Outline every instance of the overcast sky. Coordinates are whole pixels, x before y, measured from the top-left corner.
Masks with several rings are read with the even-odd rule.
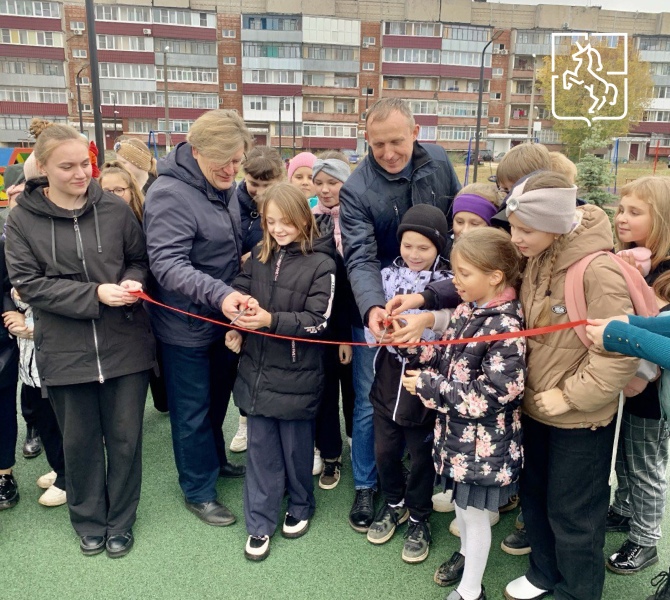
[[[670,12],[670,5],[664,0],[635,0],[635,3],[628,0],[543,0],[487,0],[491,2],[499,1],[508,4],[528,4],[532,5],[545,4],[571,5],[588,6],[600,6],[605,9],[645,12],[652,12],[656,13],[663,12]]]

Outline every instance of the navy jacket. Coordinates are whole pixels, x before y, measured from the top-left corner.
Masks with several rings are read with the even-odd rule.
[[[461,189],[457,176],[443,148],[436,145],[415,143],[412,158],[413,171],[409,180],[401,176],[389,174],[376,163],[371,151],[345,183],[340,192],[340,218],[345,262],[358,308],[364,320],[372,307],[385,305],[380,269],[389,265],[401,253],[396,233],[403,216],[412,205],[424,203],[439,207],[451,222],[451,208],[454,196]]]
[[[158,301],[192,313],[223,320],[221,305],[225,297],[234,290],[229,286],[239,271],[242,243],[239,205],[234,193],[234,187],[224,191],[213,188],[204,176],[193,156],[190,143],[181,143],[158,164],[159,177],[151,187],[145,201],[143,222],[146,235],[150,267],[156,282],[151,292]],[[150,305],[149,309],[156,337],[165,343],[189,347],[205,346],[225,334],[223,327]]]
[[[260,216],[256,202],[248,193],[247,188],[246,181],[242,181],[237,187],[235,191],[235,195],[239,203],[241,219],[242,243],[242,253],[245,254],[249,252],[262,240],[263,232]]]

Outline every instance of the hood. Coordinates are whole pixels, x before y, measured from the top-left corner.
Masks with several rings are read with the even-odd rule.
[[[334,261],[338,255],[334,237],[334,225],[332,219],[324,219],[318,223],[319,229],[319,237],[314,241],[313,248],[313,252],[320,252],[329,255]]]
[[[244,212],[248,214],[252,212],[258,212],[257,205],[255,201],[248,192],[246,182],[244,179],[236,188],[238,201]]]
[[[63,218],[72,219],[73,215],[71,210],[60,208],[46,198],[43,191],[45,187],[48,187],[48,180],[45,176],[40,178],[28,180],[23,193],[18,197],[17,202],[18,205],[35,214],[55,218]],[[95,180],[91,180],[86,193],[86,202],[78,216],[84,214],[93,209],[100,200],[104,193],[102,189]]]
[[[208,197],[213,194],[219,198],[223,198],[227,201],[231,196],[236,187],[234,183],[228,190],[218,190],[212,187],[206,179],[194,157],[193,158],[192,147],[188,142],[181,142],[174,148],[172,152],[158,161],[157,170],[159,176],[164,175],[172,177],[179,180],[196,189]]]
[[[593,205],[588,204],[577,208],[577,213],[581,215],[581,221],[577,226],[568,236],[568,242],[557,258],[555,272],[567,271],[570,266],[588,255],[598,251],[611,251],[614,246],[613,236],[611,224],[607,215],[603,210]]]

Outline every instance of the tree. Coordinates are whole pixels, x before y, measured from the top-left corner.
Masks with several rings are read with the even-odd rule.
[[[577,183],[580,189],[580,197],[588,202],[596,205],[602,208],[616,201],[616,196],[602,188],[613,182],[613,176],[610,171],[610,166],[608,162],[592,154],[586,154],[577,165],[578,172]]]
[[[621,48],[610,48],[604,45],[592,45],[602,57],[602,71],[597,71],[595,61],[593,68],[603,78],[612,83],[618,90],[615,104],[609,105],[614,99],[613,90],[591,75],[587,69],[589,62],[586,53],[580,54],[583,63],[577,71],[578,64],[572,55],[579,50],[574,41],[569,48],[564,47],[564,53],[555,55],[555,69],[552,74],[551,56],[545,57],[543,66],[538,73],[537,80],[539,91],[544,95],[548,109],[552,107],[552,76],[558,75],[553,91],[555,113],[560,116],[620,116],[624,111],[624,76],[608,76],[606,71],[622,71],[624,64]],[[588,138],[597,138],[609,144],[612,138],[628,135],[630,129],[640,121],[652,95],[653,82],[648,63],[640,61],[638,52],[630,42],[628,48],[628,107],[626,116],[620,120],[599,120],[587,122],[583,120],[564,120],[554,119],[553,128],[560,134],[562,141],[567,147],[568,154],[574,157],[578,155],[584,141]],[[566,80],[571,89],[564,89],[563,74],[570,71],[577,74],[573,77],[569,75]],[[593,97],[605,99],[604,105],[595,107],[595,112],[588,112],[598,103]],[[593,85],[593,96],[585,86],[573,82],[579,81]],[[586,46],[586,40],[578,40],[582,46]]]

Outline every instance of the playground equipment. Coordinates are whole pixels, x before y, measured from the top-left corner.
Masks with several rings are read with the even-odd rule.
[[[4,189],[4,176],[5,168],[12,165],[24,163],[28,156],[32,153],[33,149],[29,147],[18,147],[16,148],[0,148],[0,185],[2,189],[0,193],[0,206],[6,206],[8,199]]]

